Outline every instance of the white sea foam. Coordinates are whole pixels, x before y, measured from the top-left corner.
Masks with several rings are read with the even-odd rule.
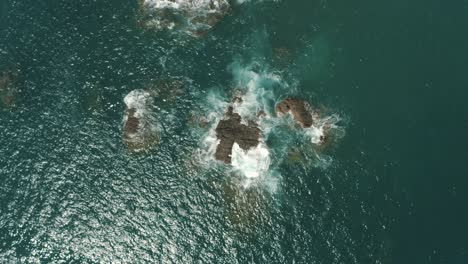
[[[134,116],[139,119],[137,133],[125,133],[125,140],[133,150],[138,151],[159,141],[159,135],[160,127],[152,111],[153,103],[153,96],[147,91],[137,89],[132,91],[124,97],[124,102],[128,110],[129,109],[135,109]],[[128,119],[128,112],[127,110],[123,120],[125,124]]]
[[[136,110],[135,114],[134,114],[136,118],[140,118],[144,116],[147,112],[149,107],[153,104],[153,99],[151,95],[148,91],[138,89],[132,91],[128,94],[125,96],[124,101],[125,104],[128,109],[132,109],[132,108]]]
[[[203,140],[201,144],[200,154],[200,160],[204,163],[209,163],[215,160],[214,159],[214,158],[217,146],[219,144],[220,140],[217,138],[215,129],[219,121],[216,121],[205,135]]]
[[[254,120],[257,124],[262,132],[262,136],[258,145],[254,148],[247,150],[243,150],[236,142],[232,150],[231,161],[233,169],[238,171],[247,178],[244,186],[247,186],[256,178],[263,176],[268,176],[271,163],[270,150],[262,140],[271,130],[272,122],[263,122],[266,120],[270,120],[272,116],[268,107],[269,102],[274,100],[274,96],[273,91],[271,86],[282,82],[281,77],[275,73],[264,70],[254,71],[254,67],[259,67],[259,65],[253,64],[243,68],[240,64],[234,63],[230,67],[241,93],[240,100],[235,100],[232,105],[234,113],[238,113],[242,119],[242,123],[247,124],[250,120]]]
[[[225,0],[144,0],[143,3],[151,8],[160,9],[168,8],[179,9],[196,11],[203,10],[210,11],[214,11],[221,8],[225,5],[228,5],[228,2]]]
[[[257,178],[262,175],[265,175],[269,168],[271,160],[270,159],[270,153],[267,147],[264,143],[259,143],[257,147],[248,150],[244,150],[236,143],[234,143],[231,156],[232,162],[232,167],[236,170],[241,172],[246,177],[251,179],[253,178]]]
[[[220,141],[217,139],[215,130],[220,120],[225,118],[225,114],[228,107],[232,107],[234,113],[238,113],[241,116],[243,124],[247,125],[249,121],[253,121],[257,123],[262,132],[263,137],[265,131],[270,131],[269,127],[271,123],[266,122],[262,122],[262,120],[271,118],[266,106],[269,100],[273,100],[273,93],[266,84],[281,82],[281,78],[278,76],[269,72],[262,72],[258,73],[252,70],[253,66],[243,67],[234,63],[230,68],[233,73],[235,81],[239,89],[234,96],[241,99],[228,102],[225,98],[220,96],[215,92],[210,93],[207,98],[210,109],[207,119],[212,125],[209,130],[205,135],[201,145],[202,154],[207,156],[202,161],[213,161],[216,148]],[[234,143],[231,155],[231,165],[234,171],[245,177],[244,187],[249,186],[251,182],[264,176],[269,175],[269,169],[271,162],[270,151],[261,137],[260,142],[256,147],[246,150],[242,149],[237,143]],[[257,115],[262,112],[266,115],[261,118]],[[271,189],[271,185],[267,188]]]
[[[237,113],[241,116],[243,121],[254,120],[260,112],[271,115],[268,106],[270,101],[274,101],[274,94],[271,85],[276,84],[286,85],[278,74],[264,70],[257,72],[253,69],[260,66],[257,64],[253,64],[243,67],[239,63],[234,63],[229,67],[239,88],[240,96],[242,100],[240,101],[236,101],[232,104],[233,108],[233,112]]]
[[[324,138],[328,135],[326,134],[338,130],[342,131],[342,130],[338,123],[342,120],[340,116],[336,114],[332,114],[332,115],[321,118],[315,118],[312,126],[304,129],[305,133],[310,139],[313,144],[319,144],[323,143]]]
[[[207,103],[209,107],[207,116],[205,116],[206,120],[210,127],[208,131],[203,135],[203,139],[197,154],[197,160],[204,164],[208,164],[215,161],[214,157],[218,143],[221,141],[217,138],[215,130],[219,122],[224,116],[224,114],[229,103],[227,102],[216,92],[219,89],[215,89],[209,93],[206,97]]]
[[[322,125],[321,127],[312,126],[310,128],[306,128],[306,132],[305,132],[310,138],[312,143],[316,144],[320,144],[325,135],[325,133]]]
[[[254,121],[261,130],[260,142],[256,147],[246,150],[242,149],[238,144],[234,143],[231,154],[231,169],[243,177],[242,183],[244,187],[255,186],[263,186],[269,190],[275,190],[280,176],[276,168],[288,155],[284,155],[290,150],[289,142],[294,139],[294,134],[298,135],[302,134],[314,144],[321,144],[332,132],[335,139],[335,132],[344,133],[339,124],[341,117],[336,114],[320,116],[316,113],[312,113],[314,120],[312,127],[294,131],[283,132],[284,127],[296,127],[290,113],[287,118],[277,116],[275,107],[279,98],[294,89],[285,82],[278,73],[268,70],[256,63],[244,66],[239,63],[233,63],[230,67],[237,90],[233,95],[234,99],[219,94],[220,89],[215,89],[207,95],[208,111],[207,119],[211,125],[209,130],[205,135],[201,145],[202,152],[205,156],[204,161],[213,162],[217,146],[221,140],[217,139],[215,130],[220,120],[224,119],[228,107],[232,107],[233,112],[240,115],[244,124]],[[324,155],[309,146],[304,145],[304,156],[306,160],[311,162],[311,166],[326,168],[331,163],[332,158]],[[269,137],[271,133],[287,133],[280,137],[276,134],[271,134],[276,139],[280,139],[281,142],[274,142],[275,148],[281,148],[279,152],[269,148],[265,142]]]
[[[196,36],[210,28],[219,21],[218,20],[226,14],[230,7],[230,6],[227,0],[143,0],[141,6],[144,16],[149,15],[143,23],[148,27],[159,29],[174,29],[176,26],[180,31],[184,31]]]

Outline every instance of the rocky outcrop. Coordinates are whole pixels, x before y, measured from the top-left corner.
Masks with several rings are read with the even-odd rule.
[[[291,98],[287,98],[278,104],[276,108],[278,114],[287,114],[289,111],[293,116],[294,120],[296,120],[303,128],[307,128],[312,126],[313,122],[313,118],[311,112],[307,109],[308,107],[305,101],[299,99]]]
[[[152,109],[153,98],[149,92],[142,90],[133,90],[124,99],[126,106],[126,113],[124,118],[123,135],[123,140],[124,142],[130,150],[137,151],[150,147],[159,141],[159,133],[156,120],[153,116]]]
[[[232,107],[229,107],[227,115],[227,119],[221,120],[218,124],[216,128],[216,136],[220,141],[216,149],[215,158],[228,164],[231,164],[231,159],[232,149],[235,142],[243,149],[248,150],[255,147],[259,144],[260,130],[255,122],[251,122],[247,125],[241,123],[241,117],[238,113],[233,113]]]

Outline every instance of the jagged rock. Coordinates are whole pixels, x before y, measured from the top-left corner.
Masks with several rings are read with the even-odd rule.
[[[216,149],[215,158],[228,164],[232,163],[231,162],[231,157],[232,149],[235,142],[243,149],[248,150],[255,147],[259,144],[260,130],[254,122],[249,122],[249,124],[245,125],[241,123],[241,117],[238,113],[233,113],[232,107],[229,107],[227,115],[228,119],[221,120],[216,128],[216,133],[217,137],[220,141]]]
[[[307,109],[307,105],[305,101],[298,99],[291,98],[287,98],[277,105],[276,109],[278,114],[285,114],[289,112],[291,112],[293,116],[294,120],[295,120],[304,128],[311,127],[313,123],[313,120],[311,112]]]
[[[230,8],[230,5],[227,0],[138,0],[141,17],[140,21],[142,25],[149,28],[162,29],[175,29],[184,30],[195,36],[202,36],[212,27],[216,24],[226,15]]]
[[[143,90],[133,90],[124,98],[124,102],[126,105],[126,114],[124,118],[123,137],[124,142],[130,150],[138,151],[153,145],[159,141],[159,133],[156,121],[151,110],[153,101],[152,95],[148,92]]]

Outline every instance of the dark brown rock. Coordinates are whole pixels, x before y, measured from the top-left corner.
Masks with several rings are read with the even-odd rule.
[[[126,135],[131,134],[137,133],[139,125],[139,119],[136,117],[135,116],[136,109],[134,108],[130,109],[128,109],[126,110],[128,115],[124,128],[124,132]]]
[[[312,115],[308,110],[306,104],[303,100],[291,98],[287,98],[277,105],[276,109],[278,113],[283,114],[290,112],[292,113],[294,120],[295,120],[304,128],[311,127],[313,123],[313,120]]]
[[[255,147],[259,144],[260,130],[255,123],[249,123],[249,125],[241,124],[241,117],[237,113],[233,113],[230,107],[227,114],[228,119],[221,120],[216,128],[216,133],[217,137],[220,141],[216,149],[215,158],[228,164],[232,163],[231,162],[231,158],[232,148],[235,142],[243,149],[246,150]]]

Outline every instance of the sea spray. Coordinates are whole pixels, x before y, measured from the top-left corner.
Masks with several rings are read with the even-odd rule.
[[[311,127],[304,129],[304,134],[308,136],[313,144],[322,144],[326,141],[328,136],[334,131],[333,135],[341,137],[340,138],[344,136],[344,130],[338,125],[342,118],[337,114],[331,114],[333,115],[323,117],[321,118],[317,117]]]
[[[295,156],[304,158],[304,165],[309,164],[314,167],[325,168],[331,164],[333,159],[319,150],[332,135],[337,134],[336,139],[344,134],[344,129],[340,126],[341,118],[338,114],[327,115],[317,112],[303,100],[306,106],[303,110],[312,117],[312,122],[302,127],[298,126],[296,121],[292,118],[292,114],[287,111],[285,115],[277,115],[277,107],[279,100],[294,91],[296,87],[291,87],[282,77],[281,72],[267,69],[268,67],[256,62],[244,65],[237,60],[227,68],[231,71],[235,88],[231,95],[221,94],[222,89],[212,89],[205,98],[208,106],[206,119],[210,127],[203,137],[200,153],[203,161],[214,163],[217,147],[221,142],[216,130],[222,120],[229,119],[229,112],[240,116],[242,126],[254,124],[262,131],[257,146],[246,149],[234,142],[230,153],[229,162],[232,172],[244,178],[242,182],[243,187],[266,185],[271,190],[275,190],[280,176],[278,168],[290,155],[293,147],[297,146],[294,150],[303,154]]]
[[[123,131],[123,138],[124,142],[130,150],[136,151],[140,151],[155,144],[159,141],[159,131],[160,131],[158,123],[152,111],[153,105],[153,98],[151,93],[147,91],[138,89],[132,91],[124,97],[124,102],[126,106],[126,111],[123,122],[124,122]]]
[[[232,164],[233,168],[237,170],[242,172],[245,177],[250,178],[256,178],[266,173],[270,165],[270,154],[268,149],[266,145],[262,143],[256,147],[248,150],[244,150],[235,142],[232,151]]]
[[[241,121],[240,125],[249,126],[254,123],[260,129],[261,133],[258,145],[244,150],[237,142],[233,144],[230,157],[231,161],[232,171],[244,177],[243,186],[248,187],[254,183],[258,183],[273,175],[270,167],[271,163],[271,156],[270,151],[263,139],[265,135],[265,131],[270,131],[271,119],[273,112],[275,98],[271,88],[282,81],[280,76],[267,71],[261,71],[257,72],[253,70],[258,64],[253,64],[243,68],[240,64],[234,63],[230,67],[233,74],[236,86],[236,90],[232,96],[232,100],[227,100],[216,91],[211,91],[207,97],[207,102],[210,107],[210,111],[206,118],[210,125],[210,129],[207,131],[201,144],[201,154],[206,156],[200,160],[206,161],[214,159],[215,153],[220,140],[217,136],[216,130],[219,125],[220,121],[229,118],[226,114],[230,108],[232,113],[240,116]],[[277,189],[270,184],[263,184],[271,190]]]
[[[223,117],[226,109],[229,103],[224,101],[222,97],[217,93],[211,90],[207,97],[207,103],[210,109],[206,117],[206,121],[210,127],[203,137],[203,140],[201,145],[200,160],[204,161],[204,163],[208,163],[214,161],[214,155],[218,144],[220,140],[216,136],[216,132],[215,130],[219,122]]]
[[[124,97],[124,102],[127,108],[130,109],[136,109],[135,114],[134,114],[136,118],[141,118],[147,115],[150,108],[153,102],[153,98],[152,98],[150,93],[147,91],[137,89],[132,91]]]
[[[221,9],[223,5],[228,5],[228,2],[225,0],[141,0],[144,4],[150,7],[159,9],[162,8],[168,8],[188,10],[201,10],[205,9],[209,12],[213,12],[217,9]]]

